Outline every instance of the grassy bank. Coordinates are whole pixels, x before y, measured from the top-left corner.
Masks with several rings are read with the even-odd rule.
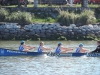
[[[95,17],[95,12],[90,10],[86,10],[79,12],[78,13],[73,11],[69,11],[57,10],[58,14],[58,16],[55,11],[51,12],[53,11],[39,11],[41,10],[34,12],[36,11],[32,12],[17,11],[10,12],[12,11],[7,10],[2,8],[0,11],[0,22],[11,22],[18,23],[24,25],[24,24],[37,23],[53,23],[57,22],[63,25],[66,25],[67,26],[74,23],[75,24],[80,24],[82,25],[91,24],[95,23],[100,22],[100,19]]]

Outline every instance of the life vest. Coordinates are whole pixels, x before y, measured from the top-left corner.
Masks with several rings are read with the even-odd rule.
[[[80,53],[80,48],[79,46],[76,50],[76,53]]]
[[[57,47],[55,51],[55,53],[60,53],[61,49],[60,51],[60,47]]]
[[[42,51],[41,46],[39,46],[38,51],[40,53],[42,53],[43,49]]]
[[[21,51],[25,50],[24,49],[24,48],[21,44],[19,47],[20,52]]]
[[[94,53],[92,52],[96,53],[100,53],[100,45],[98,46],[97,47],[94,51],[91,52]]]

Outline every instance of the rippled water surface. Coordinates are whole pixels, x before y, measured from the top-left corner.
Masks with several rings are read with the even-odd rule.
[[[49,57],[45,55],[40,57],[24,56],[16,56],[12,57],[14,56],[6,57],[0,57],[0,75],[100,75],[100,58],[98,57]],[[75,49],[78,45],[79,43],[83,43],[84,45],[84,47],[91,49],[91,51],[95,49],[96,45],[96,42],[94,41],[62,41],[63,45],[67,47],[71,47]],[[20,41],[0,41],[0,47],[5,48],[13,49],[17,50],[19,45]],[[56,48],[56,43],[57,45],[58,41],[45,41],[45,46],[49,47]],[[38,47],[39,43],[39,41],[27,41],[25,42],[29,45]],[[37,49],[38,48],[34,49],[37,50]]]

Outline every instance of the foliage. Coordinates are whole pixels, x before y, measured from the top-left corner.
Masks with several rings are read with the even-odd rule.
[[[64,11],[59,11],[60,16],[59,14],[58,19],[59,20],[57,20],[60,24],[68,26],[70,24],[74,24],[72,23],[76,24],[80,24],[79,23],[82,25],[86,24],[95,23],[96,21],[96,19],[93,11],[89,10],[85,10],[79,14],[76,14],[72,12]]]
[[[95,13],[100,14],[100,6],[96,7],[98,8],[95,8]]]
[[[16,22],[20,24],[27,24],[32,23],[32,18],[31,14],[27,12],[23,12],[19,11],[20,12],[14,12],[10,14],[12,15],[8,15],[10,16],[6,19],[10,22]]]
[[[6,21],[5,20],[9,13],[8,11],[2,8],[1,10],[0,8],[0,22]]]
[[[22,11],[14,12],[11,13],[5,9],[1,8],[0,11],[0,22],[13,22],[21,24],[27,24],[32,23],[32,17],[33,17],[30,13],[26,12],[20,12]]]
[[[96,19],[93,11],[89,10],[85,10],[79,15],[78,20],[77,22],[81,24],[81,25],[90,24],[96,23]]]

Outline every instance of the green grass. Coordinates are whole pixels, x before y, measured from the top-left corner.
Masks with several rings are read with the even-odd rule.
[[[48,4],[42,5],[44,4],[39,4],[38,7],[70,7],[70,5],[56,5],[48,6]],[[96,4],[89,4],[88,7],[94,7],[95,8],[99,6]],[[73,4],[72,8],[73,7],[81,7],[81,4]],[[4,7],[17,7],[17,5],[10,5],[8,6],[1,6]],[[28,4],[27,7],[33,7],[35,5],[31,4]],[[22,4],[22,6],[23,6],[23,5]]]
[[[44,18],[40,18],[34,17],[32,20],[33,23],[53,23],[57,22],[56,19],[50,18],[51,17],[46,18],[42,19]]]
[[[97,8],[99,6],[96,4],[88,4],[88,7],[90,7],[93,8],[91,7]],[[81,4],[74,4],[73,7],[81,7]]]

